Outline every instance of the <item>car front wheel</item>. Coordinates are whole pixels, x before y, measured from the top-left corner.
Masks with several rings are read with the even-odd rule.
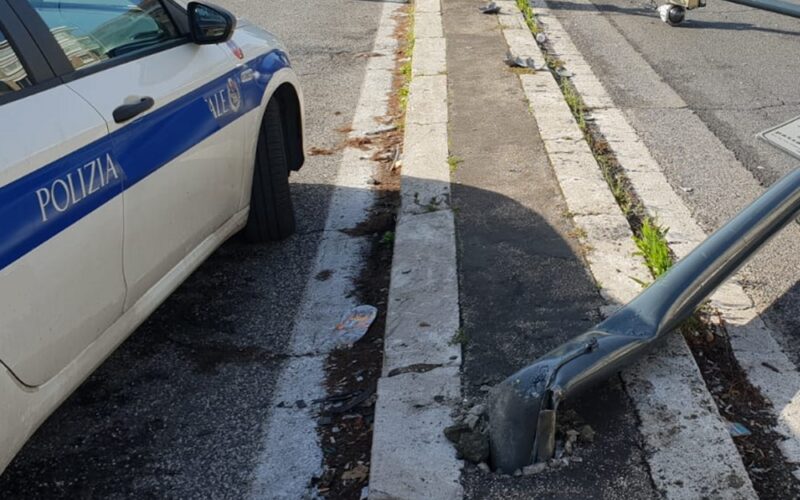
[[[295,232],[295,217],[290,193],[288,159],[280,103],[274,97],[268,104],[259,134],[255,162],[249,216],[244,232],[247,239],[252,242],[274,241],[286,238]]]

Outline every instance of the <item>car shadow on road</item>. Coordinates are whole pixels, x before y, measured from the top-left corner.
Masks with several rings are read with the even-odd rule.
[[[271,409],[281,402],[272,400],[272,390],[283,364],[293,323],[314,262],[333,187],[327,185],[292,183],[299,222],[299,233],[279,243],[251,246],[235,236],[213,254],[86,381],[41,427],[0,478],[0,489],[6,498],[145,497],[242,497],[248,493]],[[453,189],[457,218],[472,217],[470,226],[459,225],[458,246],[463,325],[466,331],[464,381],[467,392],[476,396],[481,385],[496,383],[564,341],[592,326],[599,318],[600,294],[575,243],[567,241],[539,215],[513,200],[492,192],[457,184]],[[610,493],[620,485],[602,471],[641,461],[642,454],[632,405],[617,377],[564,407],[564,417],[591,425],[599,434],[594,444],[587,445],[584,465],[576,463],[536,478],[538,486],[558,491],[565,477],[574,490],[586,492],[595,487]],[[316,411],[313,404],[296,411]],[[458,206],[459,201],[470,199],[470,206]],[[331,317],[332,329],[340,317]]]

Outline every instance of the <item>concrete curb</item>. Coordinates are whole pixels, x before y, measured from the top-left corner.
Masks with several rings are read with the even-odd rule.
[[[613,106],[612,100],[571,41],[567,33],[543,1],[537,0],[536,7],[539,19],[546,24],[554,49],[574,74],[573,82],[602,132],[607,137],[620,163],[651,216],[670,229],[668,243],[678,259],[682,258],[706,238],[706,234],[693,217],[689,209],[667,180],[663,170],[650,153],[622,112]],[[735,356],[751,381],[774,406],[778,425],[776,431],[786,438],[779,446],[789,463],[800,464],[800,395],[796,395],[800,382],[800,373],[780,347],[773,334],[758,315],[758,310],[734,276],[711,297],[711,303],[723,316]],[[773,370],[766,367],[764,363],[780,370],[780,377],[776,377]],[[800,469],[794,474],[800,477]]]
[[[728,498],[756,498],[755,493],[741,459],[687,346],[680,336],[671,336],[665,347],[622,374],[639,416],[652,478],[657,488],[669,498],[697,498],[710,495]],[[581,228],[590,270],[601,287],[601,293],[608,303],[606,313],[636,296],[642,289],[635,279],[647,281],[650,276],[641,259],[636,256],[629,226],[612,196],[596,162],[553,76],[547,72],[519,76],[535,117],[552,166],[576,225]],[[516,56],[531,57],[542,63],[545,58],[525,23],[514,1],[500,1],[501,8],[512,15],[500,16],[503,32],[511,50]],[[576,74],[576,87],[586,66],[575,49],[570,52],[572,59],[565,60],[568,69]],[[547,34],[555,45],[569,39],[565,32],[552,30],[549,23]],[[610,103],[610,99],[596,89],[588,89],[595,102]],[[613,141],[616,136],[611,134],[608,141]]]
[[[384,352],[383,376],[379,381],[374,427],[369,488],[369,499],[454,499],[463,497],[463,489],[459,481],[462,462],[456,458],[454,449],[444,436],[443,429],[452,423],[451,411],[460,403],[461,347],[450,343],[459,326],[458,291],[454,218],[449,206],[450,195],[447,138],[447,104],[446,45],[443,33],[440,0],[417,0],[415,11],[415,43],[405,128],[403,165],[401,179],[401,206],[395,237]]]

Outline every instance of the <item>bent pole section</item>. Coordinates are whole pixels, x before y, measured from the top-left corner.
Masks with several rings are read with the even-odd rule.
[[[800,168],[785,176],[761,196],[708,238],[632,301],[593,328],[547,353],[532,364],[509,377],[492,390],[488,407],[492,464],[499,471],[510,473],[527,465],[552,458],[554,447],[556,412],[560,403],[586,389],[603,381],[638,359],[684,320],[721,284],[764,244],[800,213]]]

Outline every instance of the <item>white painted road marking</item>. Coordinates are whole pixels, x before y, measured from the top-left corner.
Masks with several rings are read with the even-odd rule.
[[[353,228],[366,219],[374,201],[374,192],[370,183],[374,168],[373,161],[361,159],[365,152],[348,147],[342,154],[323,236],[320,242],[314,268],[311,272],[293,330],[289,353],[290,357],[277,382],[271,409],[249,497],[295,499],[317,497],[316,493],[309,483],[312,478],[321,474],[323,456],[318,439],[314,400],[326,396],[324,366],[327,354],[335,345],[330,334],[343,313],[358,304],[349,296],[353,289],[352,279],[357,277],[363,266],[363,256],[368,247],[367,237],[352,237],[342,233],[341,229]],[[376,127],[375,119],[386,115],[394,68],[387,67],[383,60],[393,58],[397,45],[393,35],[395,24],[393,17],[402,5],[385,3],[372,52],[385,55],[369,59],[350,134],[354,138]],[[323,281],[314,278],[324,270],[334,270],[330,279]],[[307,406],[301,409],[293,407],[297,400],[303,400]],[[281,402],[287,403],[282,409],[275,406]]]

